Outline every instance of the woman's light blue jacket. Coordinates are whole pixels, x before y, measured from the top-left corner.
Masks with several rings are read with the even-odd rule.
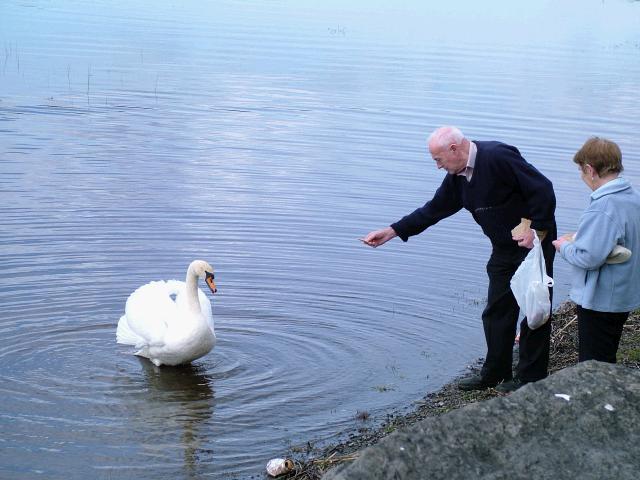
[[[560,254],[573,268],[572,286],[569,297],[583,308],[604,312],[628,312],[640,307],[640,195],[625,178],[618,177],[592,192],[590,205],[581,216],[574,243],[565,242],[560,249]],[[605,260],[615,245],[621,245],[631,250],[632,254],[628,261],[618,264],[606,264]]]

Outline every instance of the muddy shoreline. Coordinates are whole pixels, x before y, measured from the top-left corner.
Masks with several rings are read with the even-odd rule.
[[[472,403],[502,395],[493,389],[477,392],[465,392],[458,390],[456,385],[458,379],[454,379],[439,390],[426,395],[420,402],[416,402],[414,409],[408,413],[401,412],[389,414],[381,424],[370,428],[367,412],[358,412],[355,419],[362,422],[362,427],[350,433],[340,432],[349,435],[347,439],[318,449],[310,442],[304,445],[295,446],[288,452],[283,452],[283,456],[294,459],[295,471],[277,478],[289,480],[319,480],[326,471],[340,464],[355,460],[361,450],[376,443],[394,431],[413,424],[428,417],[437,416]],[[552,329],[549,373],[554,372],[577,363],[577,322],[574,303],[566,302],[558,307],[554,313]],[[624,329],[618,353],[618,363],[631,368],[640,369],[640,310],[631,314]],[[479,371],[481,359],[465,372],[465,376],[475,371]],[[265,474],[262,478],[271,478]]]

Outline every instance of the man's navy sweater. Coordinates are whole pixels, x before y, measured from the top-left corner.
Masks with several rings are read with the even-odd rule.
[[[403,241],[407,241],[408,237],[419,234],[432,225],[464,208],[470,212],[494,247],[507,248],[517,247],[517,243],[512,240],[511,229],[520,223],[521,218],[532,219],[531,228],[549,231],[550,235],[555,235],[555,220],[554,215],[556,203],[552,183],[521,156],[517,148],[503,143],[491,141],[475,141],[477,153],[471,181],[467,181],[465,176],[447,174],[442,183],[431,200],[391,226]]]

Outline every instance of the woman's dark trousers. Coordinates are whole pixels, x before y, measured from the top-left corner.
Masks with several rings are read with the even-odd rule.
[[[629,316],[629,312],[600,312],[583,308],[578,305],[577,311],[579,338],[579,362],[590,360],[596,360],[611,363],[616,363],[616,355],[624,324]]]

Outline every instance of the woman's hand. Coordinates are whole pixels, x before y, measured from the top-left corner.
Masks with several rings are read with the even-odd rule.
[[[573,241],[574,233],[567,233],[556,239],[556,240],[552,241],[552,243],[557,251],[559,252],[562,245],[565,243]]]

